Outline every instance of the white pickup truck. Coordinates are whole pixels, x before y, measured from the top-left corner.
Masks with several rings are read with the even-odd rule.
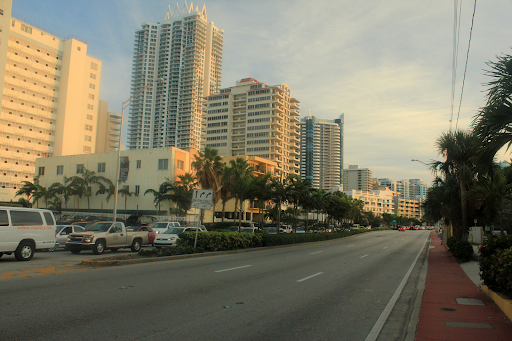
[[[93,250],[93,253],[98,255],[103,253],[107,248],[114,252],[121,248],[131,248],[132,252],[137,252],[141,249],[141,245],[148,244],[148,232],[127,232],[125,225],[120,222],[104,221],[102,222],[97,222],[90,226],[83,232],[70,234],[67,239],[66,246],[72,253],[77,254],[84,250]]]

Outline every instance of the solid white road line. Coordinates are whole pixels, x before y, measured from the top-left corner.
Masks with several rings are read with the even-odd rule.
[[[369,255],[370,254],[365,254],[367,255],[364,255],[358,258],[363,258]]]
[[[349,245],[346,247],[353,247],[355,245]]]
[[[246,266],[242,266],[233,268],[226,269],[215,271],[217,273],[228,271],[239,269],[250,267],[253,265],[244,265]]]
[[[306,280],[310,279],[319,275],[323,274],[323,272],[320,272],[312,275],[299,280],[296,281],[298,282],[302,282]]]
[[[385,247],[382,249],[387,249],[389,247]]]
[[[375,341],[379,335],[382,329],[404,288],[407,282],[409,277],[415,266],[425,246],[428,241],[428,235],[423,246],[419,251],[415,259],[412,263],[408,271],[403,278],[392,297],[381,314],[379,318],[370,332],[364,341]]]
[[[321,253],[324,251],[320,251],[311,253],[309,254],[316,254]]]

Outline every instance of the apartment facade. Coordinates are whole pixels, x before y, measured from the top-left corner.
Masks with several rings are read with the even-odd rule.
[[[426,182],[421,179],[413,179],[393,180],[389,178],[384,178],[382,179],[378,179],[378,182],[382,185],[387,187],[394,191],[398,192],[401,198],[419,200],[425,200],[428,186],[427,186]]]
[[[208,22],[205,6],[200,10],[191,3],[188,8],[185,1],[185,7],[167,11],[163,21],[157,23],[145,22],[135,34],[135,39],[132,69],[131,95],[139,94],[132,101],[129,109],[127,149],[142,149],[172,146],[183,149],[193,148],[199,150],[202,144],[202,131],[204,127],[203,97],[218,91],[221,83],[222,63],[223,30],[217,28],[213,22]]]
[[[188,173],[194,173],[190,163],[195,160],[194,155],[198,155],[196,150],[186,151],[171,147],[146,150],[129,150],[121,151],[121,157],[127,157],[129,161],[129,168],[126,182],[120,182],[120,188],[126,185],[133,195],[126,198],[126,210],[133,212],[137,210],[157,213],[158,207],[154,205],[154,196],[150,194],[144,195],[147,189],[154,189],[158,191],[160,185],[167,180],[174,181],[181,175]],[[117,150],[112,152],[40,158],[36,159],[36,171],[40,174],[39,179],[40,185],[46,188],[57,182],[64,184],[64,179],[74,176],[80,176],[85,169],[95,172],[97,176],[103,176],[115,184],[118,155]],[[93,184],[91,188],[92,194],[89,198],[90,210],[112,212],[114,205],[113,196],[108,202],[106,193],[95,195],[99,188],[98,184]],[[88,209],[88,201],[86,196],[81,197],[71,197],[67,203],[62,199],[62,209]],[[118,197],[118,209],[121,214],[125,213],[125,198]],[[169,207],[175,207],[169,201],[160,204],[160,211],[168,211]],[[38,206],[44,208],[44,203],[39,199]]]
[[[108,102],[100,100],[98,107],[97,129],[96,140],[96,153],[108,152],[113,151],[118,149],[120,141],[121,123],[121,116],[120,114],[108,111]]]
[[[360,168],[359,165],[349,165],[349,167],[343,170],[343,187],[344,191],[357,190],[368,191],[372,191],[372,180],[371,182],[372,174],[372,170],[367,168]]]
[[[369,191],[365,190],[355,190],[343,191],[346,195],[354,199],[360,200],[364,202],[363,210],[367,212],[373,212],[375,215],[380,216],[385,213],[388,214],[394,214],[394,208],[393,199],[396,193],[388,189],[384,190],[373,190]]]
[[[299,174],[299,118],[299,101],[291,96],[291,91],[287,84],[270,86],[251,78],[246,78],[236,83],[234,87],[225,88],[214,94],[205,97],[206,126],[205,145],[218,150],[220,156],[256,156],[276,162],[275,173],[281,174],[285,177],[289,174]]]
[[[423,200],[421,199],[416,200],[414,199],[403,198],[399,196],[395,196],[393,199],[394,214],[410,218],[415,218],[420,220],[424,214],[422,206]]]
[[[319,119],[309,114],[303,118],[299,124],[300,128],[300,139],[301,143],[300,156],[300,174],[301,178],[310,180],[313,188],[330,191],[336,186],[341,185],[341,149],[342,143],[340,142],[342,138],[339,124],[334,120],[329,120]]]
[[[96,148],[97,117],[102,65],[101,61],[88,55],[86,42],[76,37],[60,37],[11,14],[13,0],[1,0],[0,5],[0,63],[4,66],[0,71],[1,102],[0,123],[0,200],[8,200],[15,199],[15,193],[20,187],[23,181],[32,181],[37,157],[90,153],[94,153]]]

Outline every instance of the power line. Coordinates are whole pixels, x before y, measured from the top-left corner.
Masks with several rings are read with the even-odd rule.
[[[455,130],[457,130],[458,123],[460,114],[461,105],[464,88],[465,81],[469,54],[471,41],[473,27],[474,19],[476,8],[476,0],[474,2],[474,6],[471,24],[470,34],[469,37],[467,53],[466,58],[464,73],[463,80],[459,105]]]

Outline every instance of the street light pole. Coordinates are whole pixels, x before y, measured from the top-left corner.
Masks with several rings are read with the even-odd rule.
[[[426,166],[427,166],[429,165],[424,162],[416,159],[411,159],[412,162],[417,161],[415,162],[419,162]]]
[[[126,101],[122,103],[121,124],[120,134],[118,148],[116,175],[114,199],[113,221],[115,222],[117,218],[118,190],[120,178],[119,169],[120,169],[121,147],[122,134],[124,115],[124,111],[128,106],[133,99],[137,97],[143,92],[150,86],[157,82],[163,82],[163,78],[156,80],[152,81],[148,84],[142,89],[138,92],[132,96]]]

